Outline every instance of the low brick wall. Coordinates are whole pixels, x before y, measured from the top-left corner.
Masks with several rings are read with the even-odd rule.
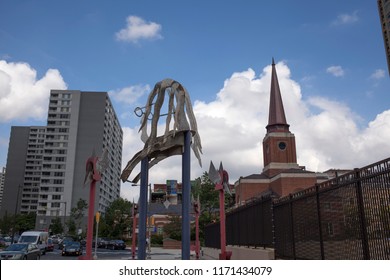
[[[167,238],[169,239],[164,239],[163,242],[163,248],[166,249],[181,249],[181,241],[173,240],[175,239],[171,239]]]
[[[252,248],[233,246],[226,246],[227,251],[232,251],[232,255],[231,259],[234,260],[274,260],[275,256],[274,249],[270,248],[262,249],[264,248]],[[212,259],[219,260],[220,249],[209,248],[207,247],[202,247],[203,255],[203,259]]]

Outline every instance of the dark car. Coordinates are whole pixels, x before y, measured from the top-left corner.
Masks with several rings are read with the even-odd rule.
[[[108,243],[109,245],[109,240],[106,238],[98,238],[97,242],[98,248],[107,248]]]
[[[78,256],[82,255],[82,247],[80,243],[81,242],[69,242],[63,247],[62,252],[62,256],[69,255],[74,255]]]
[[[65,238],[61,240],[58,244],[58,247],[61,251],[65,246],[66,245],[70,243],[75,241],[74,240],[72,237],[71,237],[65,237]]]
[[[47,247],[46,251],[54,251],[54,243],[52,238],[49,238],[48,241]]]
[[[7,248],[0,252],[0,256],[1,260],[39,260],[41,255],[41,251],[40,250],[37,246],[36,244],[28,243],[14,243],[7,247]]]
[[[4,238],[2,237],[0,237],[0,247],[5,247],[6,246],[6,242]]]
[[[126,245],[124,241],[122,240],[112,240],[106,245],[107,249],[116,250],[124,250],[126,247]]]

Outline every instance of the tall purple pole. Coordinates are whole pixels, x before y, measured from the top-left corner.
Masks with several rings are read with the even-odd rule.
[[[184,131],[184,151],[182,155],[182,260],[189,260],[190,258],[190,197],[191,190],[190,179],[190,155],[191,135],[191,131]]]
[[[137,254],[138,260],[146,260],[146,225],[147,213],[148,181],[148,170],[149,160],[146,156],[141,162],[141,170],[140,187],[139,210],[139,223],[138,246],[138,252]]]

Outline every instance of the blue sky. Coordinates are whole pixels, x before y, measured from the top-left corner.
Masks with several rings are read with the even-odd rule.
[[[203,145],[203,169],[194,160],[192,177],[200,176],[208,167],[209,161],[223,161],[226,169],[231,171],[232,181],[262,170],[261,144],[267,122],[270,66],[273,56],[276,62],[287,118],[297,139],[298,163],[313,171],[321,171],[331,168],[348,168],[359,167],[387,157],[390,143],[389,79],[376,1],[359,0],[331,1],[286,0],[278,1],[120,1],[34,1],[2,0],[0,7],[0,166],[5,166],[11,125],[45,125],[49,89],[60,88],[109,92],[125,132],[123,157],[125,163],[142,146],[137,132],[139,120],[132,112],[136,106],[143,105],[150,90],[156,82],[169,77],[181,82],[190,93]],[[178,159],[170,159],[151,171],[151,183],[158,183],[167,179],[180,179]]]

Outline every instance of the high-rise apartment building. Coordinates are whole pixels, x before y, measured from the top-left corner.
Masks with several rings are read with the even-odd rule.
[[[1,210],[2,201],[3,193],[4,185],[4,181],[5,177],[6,169],[7,168],[3,167],[1,172],[0,173],[0,208]]]
[[[388,67],[389,74],[390,76],[390,0],[378,0],[377,3],[378,3],[378,7],[381,24],[382,32],[383,36],[386,55]]]
[[[3,216],[6,211],[13,214],[14,207],[21,213],[37,212],[37,218],[36,229],[47,229],[53,217],[62,217],[69,216],[71,208],[75,207],[80,198],[88,202],[89,194],[89,186],[84,186],[87,159],[93,154],[100,156],[103,150],[107,150],[109,161],[108,168],[103,172],[101,182],[97,184],[97,190],[95,200],[95,210],[104,213],[108,205],[120,196],[120,183],[122,144],[123,133],[110,100],[106,92],[87,92],[72,90],[52,90],[50,94],[47,123],[46,127],[12,127],[7,163],[7,171],[4,195],[8,202],[0,209]],[[19,206],[14,204],[19,196]]]

